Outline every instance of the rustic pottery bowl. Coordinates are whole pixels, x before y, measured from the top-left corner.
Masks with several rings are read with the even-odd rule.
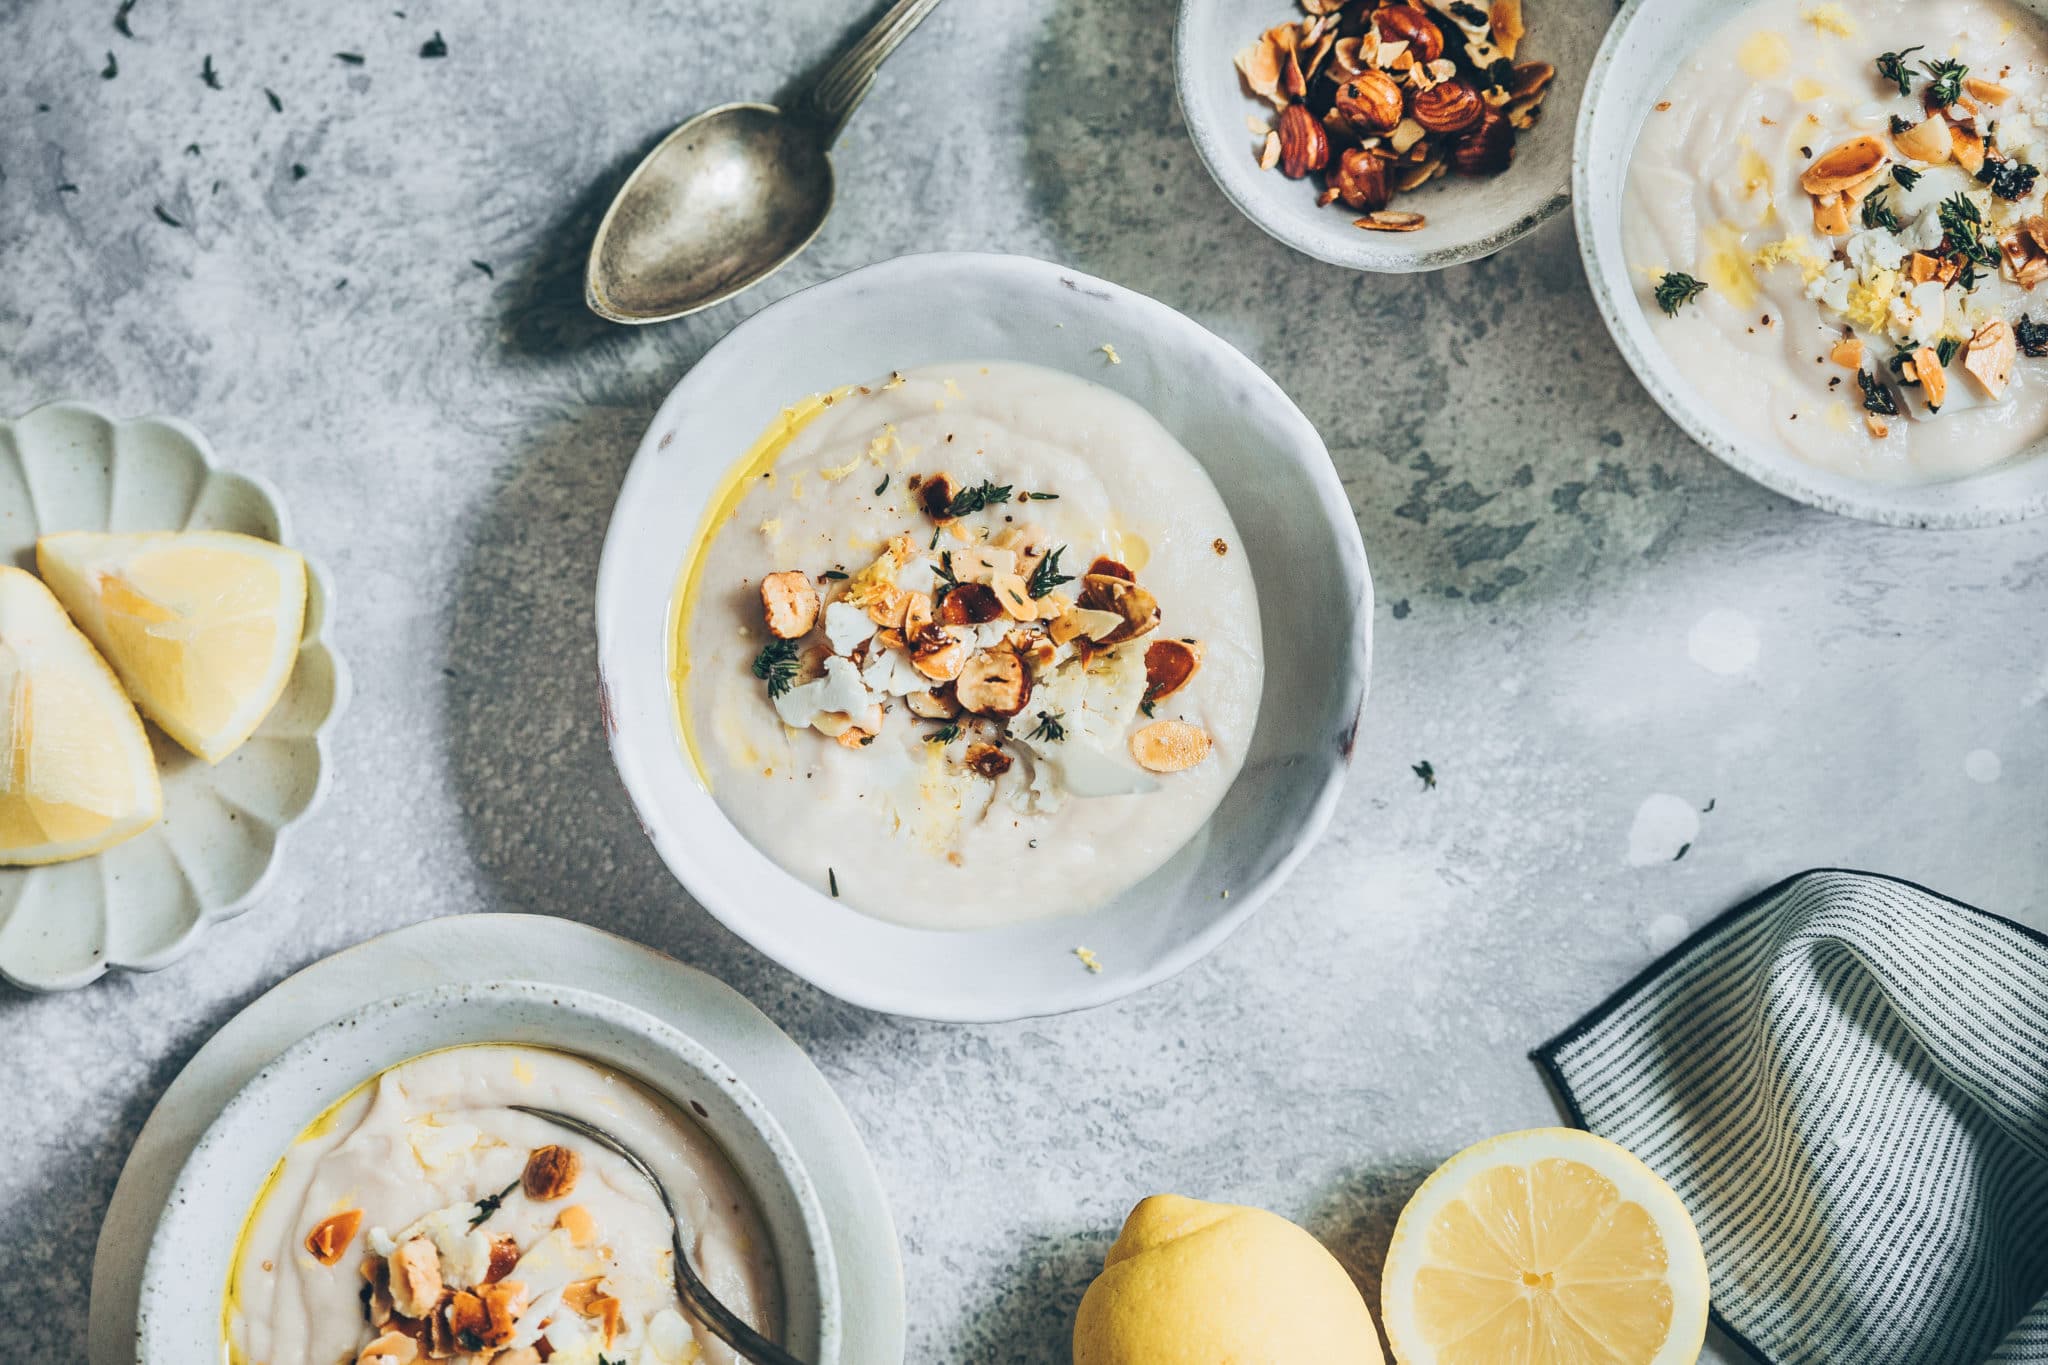
[[[377,1002],[336,1019],[286,1051],[248,1082],[200,1138],[169,1195],[143,1270],[135,1354],[138,1365],[177,1365],[222,1358],[222,1301],[243,1221],[278,1159],[312,1119],[378,1072],[431,1051],[470,1044],[525,1044],[567,1051],[630,1075],[696,1119],[717,1142],[749,1190],[774,1245],[784,1304],[784,1342],[805,1361],[839,1365],[842,1309],[837,1266],[818,1193],[783,1129],[741,1077],[709,1050],[673,1026],[606,996],[543,982],[498,981],[444,985]]]
[[[1234,63],[1236,54],[1273,26],[1305,17],[1297,0],[1259,0],[1251,5],[1224,0],[1180,0],[1175,36],[1176,83],[1181,111],[1197,151],[1226,197],[1259,228],[1297,250],[1331,264],[1384,274],[1431,271],[1493,255],[1566,207],[1571,161],[1569,111],[1578,105],[1589,59],[1613,13],[1610,0],[1525,0],[1528,30],[1515,60],[1549,62],[1558,69],[1538,124],[1520,135],[1512,167],[1494,177],[1441,176],[1416,192],[1397,196],[1391,208],[1424,214],[1426,226],[1407,233],[1367,231],[1353,226],[1358,214],[1339,205],[1317,207],[1315,179],[1293,180],[1257,165],[1261,138],[1248,130],[1247,117],[1271,121],[1273,107],[1245,91]]]
[[[1101,1004],[1163,979],[1202,957],[1254,911],[1313,844],[1327,822],[1347,766],[1367,686],[1372,600],[1363,546],[1345,494],[1313,427],[1271,379],[1225,342],[1161,303],[1074,271],[1030,258],[975,254],[910,256],[856,271],[767,307],[731,332],[672,391],[646,434],[622,487],[603,551],[597,598],[600,680],[614,758],[650,838],[679,881],[714,915],[769,956],[833,994],[872,1009],[944,1020],[996,1020]],[[1203,465],[1234,518],[1259,591],[1267,671],[1258,723],[1243,770],[1203,830],[1154,874],[1104,907],[1078,915],[973,932],[920,931],[867,916],[792,877],[748,842],[719,809],[682,748],[669,674],[670,603],[707,502],[729,467],[794,399],[921,365],[964,360],[1025,362],[1068,371],[1116,390],[1147,408]],[[1101,973],[1086,971],[1074,951],[1085,944],[1101,961]]]
[[[2048,439],[2011,461],[1979,473],[1944,483],[1890,485],[1856,479],[1807,463],[1776,442],[1738,429],[1686,376],[1653,334],[1623,249],[1621,223],[1629,161],[1643,121],[1693,47],[1737,12],[1723,0],[1631,0],[1622,9],[1593,62],[1578,118],[1572,173],[1576,225],[1587,277],[1601,314],[1620,351],[1650,395],[1691,438],[1738,471],[1788,498],[1840,514],[1902,527],[1962,528],[2016,521],[2048,510]],[[2028,9],[2048,14],[2048,2],[2028,0]]]

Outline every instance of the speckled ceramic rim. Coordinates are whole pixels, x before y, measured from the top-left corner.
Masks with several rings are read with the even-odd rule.
[[[806,1360],[838,1365],[843,1310],[830,1234],[816,1190],[787,1135],[750,1088],[709,1050],[679,1030],[644,1011],[592,992],[534,980],[441,985],[364,1006],[318,1029],[255,1074],[202,1134],[171,1190],[143,1267],[136,1339],[138,1365],[187,1365],[198,1342],[217,1343],[223,1288],[244,1216],[278,1158],[306,1124],[367,1079],[412,1057],[458,1045],[508,1043],[557,1048],[626,1073],[682,1109],[709,1101],[696,1121],[716,1140],[743,1178],[775,1242],[785,1306],[787,1340]],[[660,1082],[662,1072],[680,1073],[687,1096]]]
[[[298,550],[306,564],[309,582],[306,638],[320,640],[332,665],[334,693],[329,713],[312,737],[320,759],[314,787],[302,811],[276,828],[268,864],[252,886],[232,903],[202,913],[177,939],[155,951],[133,956],[112,951],[73,971],[61,973],[24,973],[0,959],[0,978],[27,991],[46,992],[73,990],[92,983],[110,970],[154,972],[182,959],[208,927],[243,914],[267,892],[284,863],[287,846],[298,826],[319,810],[331,785],[333,770],[331,734],[352,699],[352,680],[346,663],[332,638],[334,592],[331,579],[319,562],[295,543],[290,512],[277,487],[262,475],[222,468],[206,435],[180,418],[160,416],[119,419],[93,404],[69,400],[41,405],[13,421],[12,425],[55,410],[76,412],[118,428],[146,424],[168,428],[190,444],[209,474],[229,473],[255,490],[268,504],[278,529],[277,544]]]
[[[1654,335],[1628,271],[1619,226],[1629,160],[1643,119],[1687,51],[1734,12],[1723,0],[1628,0],[1595,57],[1580,110],[1574,141],[1573,192],[1576,228],[1589,285],[1615,343],[1645,389],[1674,421],[1701,446],[1748,477],[1789,498],[1841,515],[1902,527],[1960,529],[2018,521],[2048,510],[2048,440],[2037,444],[2029,454],[1984,473],[1945,483],[1895,486],[1860,481],[1819,468],[1735,428],[1686,378]],[[2038,14],[2043,0],[2027,0]]]
[[[739,325],[678,384],[655,417],[622,486],[600,566],[597,599],[601,706],[615,762],[649,837],[674,874],[715,917],[762,952],[834,995],[869,1009],[952,1022],[989,1022],[1057,1013],[1104,1004],[1162,981],[1202,958],[1252,915],[1316,843],[1335,808],[1365,702],[1370,669],[1372,594],[1364,547],[1345,492],[1313,427],[1268,375],[1214,334],[1156,300],[1045,261],[974,252],[908,256],[858,270],[779,301]],[[688,428],[693,405],[727,402],[720,375],[735,354],[769,356],[810,317],[858,316],[865,291],[912,290],[911,297],[946,298],[956,282],[1005,290],[1017,304],[1072,320],[1076,332],[1111,325],[1133,353],[1141,343],[1239,386],[1266,443],[1242,455],[1292,467],[1330,537],[1331,561],[1315,567],[1347,602],[1350,619],[1329,624],[1326,679],[1300,701],[1336,724],[1289,767],[1303,814],[1258,841],[1258,872],[1208,909],[1191,933],[1162,924],[1172,891],[1157,892],[1151,907],[1118,906],[1073,917],[971,932],[917,931],[873,919],[829,899],[759,854],[703,793],[675,734],[664,643],[670,590],[690,547],[681,532],[650,549],[655,532],[646,527],[668,436]],[[1067,951],[1113,918],[1134,948],[1099,975],[1082,970]],[[702,507],[662,500],[661,527],[692,528]],[[1023,958],[1048,949],[1057,934],[1058,970],[1026,971]],[[861,968],[861,955],[901,964],[887,980]],[[697,813],[689,819],[666,807],[665,796],[688,792]],[[721,470],[745,444],[704,454]],[[667,581],[643,582],[660,562]],[[1277,704],[1270,681],[1260,714]]]
[[[1320,261],[1356,270],[1379,273],[1421,273],[1479,260],[1501,251],[1562,211],[1568,203],[1568,174],[1561,158],[1555,180],[1530,176],[1517,179],[1509,208],[1486,216],[1468,237],[1444,241],[1429,229],[1413,234],[1370,233],[1352,226],[1355,215],[1336,208],[1323,209],[1306,222],[1275,213],[1272,204],[1262,203],[1254,188],[1277,176],[1255,170],[1242,117],[1256,108],[1249,100],[1226,112],[1203,86],[1216,76],[1189,38],[1193,25],[1222,5],[1223,0],[1179,0],[1174,42],[1176,96],[1184,122],[1201,160],[1223,194],[1247,219],[1276,240]],[[1241,16],[1248,39],[1260,30],[1259,10],[1234,3],[1228,7]],[[1308,196],[1305,184],[1280,180],[1275,190]],[[1567,74],[1559,61],[1561,82]]]

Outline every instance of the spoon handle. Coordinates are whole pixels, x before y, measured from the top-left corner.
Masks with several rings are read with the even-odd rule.
[[[938,4],[941,0],[897,0],[876,24],[822,75],[808,98],[809,109],[825,131],[828,143],[834,141],[866,94],[879,67]]]

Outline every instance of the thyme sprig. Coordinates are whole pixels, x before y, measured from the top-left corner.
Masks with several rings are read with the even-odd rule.
[[[1660,309],[1668,316],[1676,317],[1683,306],[1703,294],[1707,288],[1707,284],[1683,272],[1671,271],[1662,275],[1655,289],[1654,297]]]
[[[473,1231],[497,1212],[503,1200],[520,1187],[521,1182],[516,1180],[496,1194],[487,1195],[475,1202],[478,1212],[469,1220],[469,1226]]]
[[[1059,570],[1060,557],[1067,547],[1062,546],[1050,550],[1037,564],[1027,586],[1028,595],[1035,600],[1047,596],[1062,584],[1073,581],[1073,576],[1061,574]]]
[[[1930,81],[1926,97],[1936,105],[1943,108],[1953,105],[1962,95],[1962,83],[1967,75],[1968,68],[1963,64],[1950,59],[1939,62],[1922,62],[1920,67],[1928,73]]]
[[[788,639],[776,639],[769,642],[758,654],[752,665],[753,675],[766,682],[770,699],[778,698],[788,692],[794,684],[799,667],[797,641]]]
[[[1882,53],[1876,60],[1876,68],[1880,78],[1895,84],[1901,96],[1911,95],[1912,74],[1906,65],[1906,60],[1912,53],[1922,50],[1922,45],[1916,45],[1902,51]]]
[[[946,515],[951,518],[964,517],[980,511],[991,504],[1003,504],[1011,498],[1013,490],[1011,485],[996,485],[985,479],[979,486],[962,489],[954,495],[946,510]]]

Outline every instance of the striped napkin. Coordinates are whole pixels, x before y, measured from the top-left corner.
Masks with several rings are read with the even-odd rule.
[[[1710,1268],[1715,1322],[1762,1359],[1780,1365],[2048,1365],[2048,936],[1905,882],[1866,873],[1826,869],[1797,875],[1719,917],[1533,1056],[1552,1078],[1579,1124],[1632,1150],[1674,1187],[1696,1219]]]

